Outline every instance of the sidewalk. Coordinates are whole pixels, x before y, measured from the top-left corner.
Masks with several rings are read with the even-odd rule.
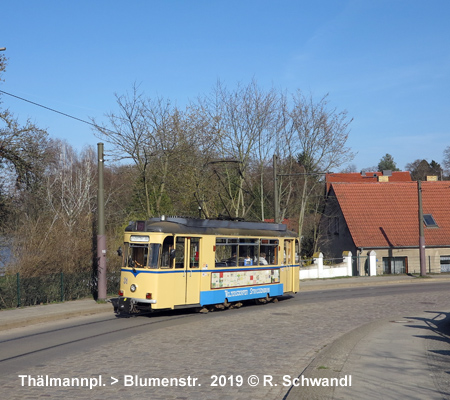
[[[65,319],[78,316],[102,313],[108,313],[113,314],[113,307],[111,303],[98,303],[92,299],[85,299],[81,300],[69,301],[61,303],[34,306],[0,311],[0,331],[20,327],[46,322]]]
[[[365,399],[369,400],[388,399],[450,399],[450,383],[448,379],[450,344],[449,330],[450,326],[450,309],[449,312],[431,313],[421,313],[417,315],[393,320],[378,320],[362,326],[346,334],[325,348],[303,372],[300,378],[303,385],[291,388],[286,398],[287,400],[310,399]],[[307,386],[311,379],[327,379],[330,383],[333,378],[342,385],[316,386]]]
[[[386,275],[369,277],[369,276],[334,278],[326,279],[322,279],[300,280],[300,291],[306,291],[343,288],[367,286],[373,286],[397,284],[414,284],[428,282],[441,282],[446,281],[450,282],[450,274],[434,274],[432,275],[428,275],[424,277],[419,277],[407,275]]]

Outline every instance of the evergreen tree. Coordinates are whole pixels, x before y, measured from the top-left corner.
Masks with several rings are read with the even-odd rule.
[[[392,155],[391,155],[387,153],[384,157],[382,157],[378,165],[378,171],[390,170],[393,171],[401,171],[397,167]]]

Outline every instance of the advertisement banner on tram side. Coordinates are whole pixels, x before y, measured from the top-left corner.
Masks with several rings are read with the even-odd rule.
[[[230,302],[241,301],[259,298],[263,298],[267,296],[272,297],[283,295],[283,284],[276,284],[270,285],[248,287],[240,287],[224,289],[219,289],[208,291],[200,291],[200,304],[202,305],[223,303],[226,299]]]

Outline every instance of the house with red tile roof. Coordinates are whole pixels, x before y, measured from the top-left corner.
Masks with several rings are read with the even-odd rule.
[[[351,173],[327,173],[325,177],[326,181],[326,189],[328,194],[328,192],[332,183],[353,182],[365,183],[384,182],[412,182],[411,176],[409,171],[383,171],[381,172],[373,172]]]
[[[353,273],[364,275],[364,261],[370,251],[375,251],[377,258],[377,274],[390,273],[420,273],[419,236],[419,217],[418,182],[403,182],[349,183],[331,183],[324,214],[321,223],[322,239],[320,249],[326,257],[340,257],[343,251],[351,251],[356,260]],[[431,181],[422,183],[422,203],[424,218],[420,223],[424,225],[426,272],[450,272],[450,181]]]

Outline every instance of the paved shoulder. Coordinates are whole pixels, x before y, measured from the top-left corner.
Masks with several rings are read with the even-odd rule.
[[[407,398],[414,399],[441,399],[450,398],[450,385],[448,379],[449,368],[450,338],[447,333],[450,322],[450,313],[440,313],[435,312],[421,314],[417,316],[406,316],[396,319],[374,321],[350,332],[326,347],[303,372],[298,382],[299,386],[291,388],[286,399],[346,399],[353,398],[376,399],[382,398],[389,399]]]
[[[370,276],[346,277],[336,278],[320,279],[300,280],[300,291],[310,291],[332,289],[343,288],[360,287],[379,286],[405,284],[412,284],[446,282],[450,282],[450,274],[443,273],[441,274],[428,275],[424,277],[420,277],[411,275],[386,275]]]
[[[54,321],[71,317],[109,312],[113,315],[113,306],[109,303],[98,303],[92,299],[82,299],[84,300],[69,301],[61,303],[34,306],[9,310],[0,311],[0,331],[34,324],[44,322]]]

